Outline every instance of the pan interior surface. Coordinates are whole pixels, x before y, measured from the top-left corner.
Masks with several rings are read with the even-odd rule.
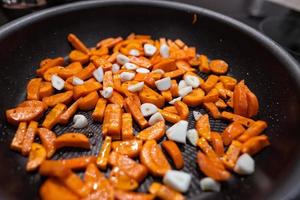
[[[114,36],[121,36],[125,37],[132,32],[139,34],[148,34],[155,38],[164,37],[174,39],[180,38],[190,46],[195,46],[199,54],[205,54],[212,59],[220,58],[229,63],[230,69],[229,74],[240,80],[244,79],[246,83],[259,99],[260,103],[260,112],[256,118],[266,120],[269,125],[266,134],[270,137],[272,145],[255,157],[256,165],[256,173],[248,177],[234,176],[232,181],[222,184],[222,191],[218,193],[205,193],[201,191],[199,184],[200,178],[205,177],[199,171],[196,165],[196,148],[188,144],[180,147],[184,155],[185,166],[183,170],[192,174],[193,178],[189,191],[185,196],[189,199],[283,199],[293,197],[300,188],[296,178],[300,173],[300,155],[298,122],[300,118],[300,89],[299,84],[300,74],[295,62],[274,44],[260,35],[230,19],[206,10],[177,3],[134,1],[123,2],[119,1],[93,1],[73,4],[40,12],[0,29],[0,61],[1,65],[0,76],[0,104],[1,118],[0,156],[2,164],[0,166],[0,199],[38,199],[38,189],[41,183],[41,178],[37,173],[27,174],[25,170],[26,159],[9,149],[9,145],[13,137],[16,128],[7,124],[4,117],[5,110],[14,106],[25,99],[26,85],[29,79],[34,77],[40,60],[47,57],[66,56],[71,49],[66,39],[67,33],[75,33],[90,47],[94,45],[101,39]],[[89,120],[89,127],[79,130],[89,135],[93,146],[92,151],[81,151],[74,149],[63,149],[56,153],[53,159],[59,159],[75,157],[82,155],[96,155],[101,145],[101,127],[99,123],[92,123],[91,113],[79,112],[87,116]],[[224,121],[211,119],[212,130],[221,131],[228,125]],[[67,127],[58,125],[53,129],[58,135],[68,131],[79,131],[71,128],[70,123]],[[153,181],[158,179],[150,176],[141,185],[138,190],[145,192]],[[194,128],[194,119],[189,115],[189,128]],[[194,108],[204,113],[203,108]],[[197,21],[193,23],[194,16],[197,16]]]

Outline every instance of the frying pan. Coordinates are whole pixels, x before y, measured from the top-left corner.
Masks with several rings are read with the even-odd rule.
[[[72,32],[78,35],[88,46],[92,46],[100,39],[112,36],[125,36],[132,32],[151,35],[155,38],[166,37],[174,39],[181,38],[189,45],[197,47],[198,53],[205,53],[210,58],[222,58],[230,64],[229,74],[239,79],[245,79],[245,81],[258,97],[260,102],[260,111],[257,118],[266,120],[269,126],[266,132],[270,137],[272,145],[256,156],[256,169],[255,174],[242,178],[235,176],[230,182],[222,184],[222,191],[218,193],[205,193],[200,190],[199,179],[204,176],[196,167],[196,149],[188,144],[180,147],[184,155],[185,165],[183,170],[192,173],[193,177],[189,192],[185,195],[189,199],[289,199],[296,198],[300,190],[300,144],[299,124],[300,114],[300,69],[296,62],[281,48],[274,42],[247,26],[223,15],[201,8],[178,3],[167,2],[128,0],[130,1],[112,0],[108,1],[86,1],[62,6],[49,9],[26,16],[4,26],[0,30],[0,111],[1,115],[0,158],[0,199],[38,199],[38,189],[42,179],[36,173],[30,174],[26,173],[24,169],[26,159],[8,148],[16,129],[5,122],[4,111],[25,99],[26,85],[29,79],[35,76],[34,72],[38,65],[40,60],[47,57],[66,56],[71,48],[66,41],[67,34]],[[54,159],[73,157],[81,155],[96,155],[102,141],[101,137],[100,124],[91,122],[90,113],[84,113],[90,120],[90,126],[79,131],[87,133],[90,137],[93,147],[92,151],[82,151],[71,149],[65,149],[55,154]],[[226,125],[224,121],[211,119],[213,131],[222,131]],[[156,178],[150,177],[143,182],[138,191],[147,191],[149,184]],[[63,127],[58,125],[54,129],[55,133],[60,134],[67,130],[72,131],[71,127]],[[189,120],[189,128],[194,127],[194,121],[190,115]],[[192,23],[194,13],[197,17],[197,21]],[[195,109],[206,112],[199,108]]]

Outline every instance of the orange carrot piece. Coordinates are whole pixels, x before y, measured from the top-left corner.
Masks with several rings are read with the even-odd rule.
[[[215,132],[211,132],[211,143],[214,150],[218,156],[223,156],[224,154],[224,147],[222,138],[220,133]]]
[[[233,94],[233,105],[234,113],[239,115],[247,117],[248,106],[247,95],[244,85],[244,81],[241,81],[235,86]]]
[[[104,141],[103,142],[100,150],[98,154],[97,161],[97,165],[100,169],[105,170],[107,166],[109,158],[109,156],[111,149],[112,138],[110,136],[106,136]]]
[[[228,65],[225,61],[218,59],[214,60],[211,60],[209,63],[209,67],[212,73],[219,74],[226,74],[228,70]]]
[[[241,124],[237,122],[234,122],[232,123],[228,126],[226,128],[223,132],[222,135],[222,139],[225,145],[229,145],[233,140],[237,138],[244,133],[245,129]]]
[[[158,141],[160,139],[164,136],[166,130],[165,126],[165,122],[163,121],[159,121],[153,125],[139,132],[137,136],[136,134],[136,138],[143,140],[154,140]]]
[[[225,89],[231,90],[232,91],[237,83],[237,80],[235,78],[228,76],[220,76],[219,79],[223,84]]]
[[[42,145],[43,145],[46,150],[46,156],[47,158],[51,158],[55,152],[55,146],[56,134],[50,130],[45,128],[39,128],[38,131],[39,136],[41,140]]]
[[[86,46],[77,36],[73,34],[69,34],[67,38],[70,43],[71,43],[74,48],[86,54],[89,54],[89,50]]]
[[[76,74],[74,76],[79,78],[83,80],[86,80],[92,77],[94,75],[92,74],[96,69],[96,68],[94,64],[93,63],[89,63],[89,65],[88,66],[84,68]],[[72,83],[73,77],[69,77],[66,82],[71,83]]]
[[[101,83],[92,81],[88,82],[83,83],[85,84],[74,86],[73,92],[74,90],[74,98],[76,99],[82,96],[84,96],[90,93],[98,90],[102,88],[102,87]]]
[[[248,153],[250,155],[254,155],[260,151],[265,147],[269,145],[270,145],[270,143],[267,136],[265,135],[259,135],[261,136],[256,136],[252,137],[244,143],[243,144],[241,150],[244,153]]]
[[[110,38],[102,40],[101,41],[97,43],[97,48],[98,48],[102,46],[106,46],[104,47],[110,48],[114,47],[116,44],[120,43],[123,39],[122,37],[119,37],[115,38]]]
[[[68,123],[69,121],[73,116],[76,112],[78,108],[79,104],[79,102],[80,102],[82,98],[77,99],[68,109],[66,109],[59,117],[59,123],[64,125]]]
[[[41,145],[37,143],[32,143],[32,144],[28,159],[26,166],[26,171],[33,171],[37,169],[40,165],[46,158],[46,152],[45,148]]]
[[[53,67],[47,70],[43,75],[43,77],[45,80],[50,82],[52,78],[53,75],[58,75],[59,73],[64,67],[60,66],[56,66],[54,67]]]
[[[152,64],[151,64],[150,60],[144,57],[136,57],[132,56],[131,58],[130,56],[130,62],[144,68],[150,68]]]
[[[227,104],[224,102],[225,101],[219,98],[218,101],[215,102],[216,107],[220,109],[224,109],[227,108]],[[221,118],[221,114],[220,112],[220,116]]]
[[[173,113],[177,115],[179,115],[177,110],[176,110],[175,106],[166,106],[168,107],[164,107],[163,110],[169,112]]]
[[[200,72],[202,72],[206,73],[210,72],[209,64],[207,56],[203,55],[200,55],[199,57],[199,61],[200,63],[199,68]]]
[[[218,108],[214,103],[210,102],[209,103],[205,103],[203,104],[204,106],[209,112],[214,119],[219,119],[221,117],[221,113],[219,112]]]
[[[230,169],[233,169],[238,158],[241,150],[242,144],[239,142],[235,140],[234,140],[229,147],[226,152],[225,156],[222,157],[222,160],[225,166]]]
[[[191,67],[189,63],[183,60],[178,60],[180,61],[176,61],[176,65],[178,69],[184,70],[185,72],[190,71],[192,72],[196,70],[195,69]]]
[[[219,77],[215,75],[209,75],[206,81],[202,84],[201,85],[200,87],[208,93],[211,89],[215,86],[219,79]]]
[[[178,85],[176,80],[171,80],[171,86],[170,91],[172,95],[172,97],[176,97],[179,96],[178,91]]]
[[[88,62],[89,60],[89,55],[86,54],[78,50],[72,50],[69,54],[69,58],[71,62],[81,62],[79,63],[84,64]]]
[[[218,166],[218,168],[223,169],[224,169],[223,163],[220,160],[218,156],[211,146],[210,145],[205,138],[201,137],[202,138],[199,138],[197,142],[197,146],[202,150],[211,161],[213,161],[216,166]]]
[[[180,121],[181,119],[181,117],[179,115],[175,114],[174,113],[159,109],[160,110],[158,110],[165,120],[172,123],[176,123]]]
[[[187,105],[184,102],[180,101],[176,101],[174,105],[179,115],[182,120],[186,120],[188,117],[189,113],[189,109]]]
[[[165,90],[167,91],[161,91],[161,95],[163,96],[165,100],[169,102],[170,101],[172,100],[172,92],[171,94],[170,90]]]
[[[113,87],[113,76],[112,71],[107,71],[104,73],[103,82],[103,88],[112,87]]]
[[[180,77],[181,76],[186,72],[182,69],[178,69],[176,70],[175,70],[164,73],[164,77],[170,77],[171,79]]]
[[[64,79],[66,79],[75,75],[80,72],[80,71],[84,69],[83,68],[80,62],[74,62],[72,63],[58,71],[58,76]]]
[[[91,192],[96,191],[99,187],[100,186],[95,187],[95,183],[96,185],[100,180],[105,179],[105,178],[104,174],[99,171],[97,167],[94,163],[90,163],[87,167],[85,172],[84,175],[84,181],[85,185]]]
[[[57,149],[65,147],[74,147],[86,149],[90,149],[90,145],[89,140],[84,134],[80,133],[64,133],[56,138],[55,143],[55,148]]]
[[[182,154],[176,143],[172,141],[169,140],[167,141],[162,142],[162,147],[165,149],[172,159],[175,165],[176,169],[182,169],[184,166],[184,162]]]
[[[88,188],[84,184],[84,183],[79,176],[74,173],[75,172],[71,172],[65,177],[60,179],[64,184],[69,189],[80,197],[86,197],[89,193],[90,192]]]
[[[60,103],[66,104],[66,105],[70,103],[72,101],[73,95],[73,91],[67,91],[65,92],[56,94],[48,97],[44,97],[42,101],[48,106],[50,107],[54,107],[56,105]]]
[[[126,191],[131,190],[135,190],[138,186],[138,182],[132,178],[128,176],[125,172],[118,167],[113,167],[113,168],[110,173],[109,178],[110,183],[112,184],[115,189],[125,190]]]
[[[61,114],[65,111],[66,107],[66,105],[59,103],[46,115],[45,119],[42,124],[42,126],[48,129],[52,129],[59,121],[59,118]]]
[[[121,139],[121,134],[122,112],[122,108],[117,104],[108,104],[107,107],[107,109],[111,109],[111,111],[109,114],[108,130],[107,135],[112,137],[113,140],[117,140]]]
[[[114,198],[117,200],[154,200],[155,196],[150,194],[134,192],[130,192],[121,190],[114,190]]]
[[[122,141],[118,141],[112,142],[112,148],[114,151],[123,155],[125,155],[131,158],[133,158],[139,155],[140,152],[143,145],[143,144],[142,140],[135,139],[131,139],[131,140]]]
[[[103,118],[104,118],[104,114],[107,102],[107,100],[103,98],[99,98],[96,105],[94,112],[92,113],[92,117],[94,121],[98,121],[102,122]]]
[[[195,127],[200,137],[203,137],[209,141],[211,141],[211,132],[210,127],[209,118],[207,114],[206,114],[202,116],[196,121],[196,123]]]
[[[238,137],[238,140],[241,142],[245,142],[250,138],[258,135],[263,132],[266,127],[267,129],[267,123],[265,121],[259,120],[255,122],[242,134],[242,135]]]
[[[64,64],[64,58],[62,57],[56,57],[58,58],[49,59],[48,58],[46,62],[40,63],[42,64],[40,68],[37,71],[36,69],[36,73],[40,76],[41,76],[49,69],[56,66],[63,66]]]
[[[20,122],[17,130],[11,143],[10,148],[16,151],[20,151],[22,150],[22,146],[24,138],[26,133],[27,127],[27,123],[25,122]]]
[[[239,115],[224,111],[221,114],[222,118],[232,121],[234,121],[238,122],[243,125],[247,127],[250,127],[255,121],[249,118],[244,117]]]
[[[35,78],[30,80],[27,86],[27,99],[30,100],[39,100],[39,92],[42,80],[41,78]]]
[[[133,131],[133,126],[132,115],[129,113],[123,113],[122,116],[122,131],[121,129],[122,135],[122,140],[126,140],[133,139],[134,136]]]
[[[116,91],[113,91],[113,92],[110,98],[108,98],[108,100],[110,103],[117,104],[122,108],[124,105],[124,99],[122,95]]]
[[[90,52],[92,56],[101,56],[108,55],[109,51],[109,49],[108,48],[103,46],[104,47],[102,47],[98,49],[92,49]]]
[[[110,118],[110,114],[112,111],[112,107],[108,107],[106,106],[105,108],[103,121],[102,128],[102,133],[104,138],[106,135],[107,135],[109,126],[110,119],[108,118]]]
[[[23,140],[21,152],[23,156],[27,156],[31,150],[31,147],[33,142],[38,129],[38,122],[34,121],[31,121],[29,124]]]
[[[194,107],[199,106],[202,102],[205,95],[205,93],[201,88],[197,88],[195,89],[190,93],[184,97],[182,101],[188,105],[189,106]]]
[[[140,107],[136,101],[131,97],[127,97],[125,100],[125,104],[126,104],[129,111],[132,115],[134,119],[138,124],[141,128],[144,128],[148,126],[148,122],[147,121],[144,117],[141,112]]]
[[[248,108],[247,113],[247,117],[251,117],[255,116],[258,112],[259,108],[259,103],[257,98],[255,94],[249,90],[249,89],[246,85],[244,86],[245,88],[247,98]]]
[[[165,200],[185,200],[185,197],[180,193],[162,184],[157,182],[153,182],[150,186],[149,188],[149,192],[160,199]]]
[[[208,92],[206,96],[203,97],[202,102],[206,103],[213,102],[213,103],[217,101],[218,101],[219,97],[219,93],[217,89],[215,88],[214,88]]]
[[[152,69],[152,70],[161,69],[165,72],[173,71],[177,69],[175,60],[170,58],[163,58],[165,59],[161,59],[161,61],[154,65]]]
[[[98,91],[95,91],[90,93],[84,97],[83,96],[79,102],[78,100],[78,108],[81,110],[87,111],[92,110],[94,109],[96,105],[99,98],[99,96],[97,92]]]
[[[53,95],[54,90],[50,82],[41,82],[41,84],[39,90],[39,98],[42,99],[45,97],[47,97]]]

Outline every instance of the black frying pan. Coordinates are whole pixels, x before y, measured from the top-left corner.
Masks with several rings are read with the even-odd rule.
[[[240,79],[244,79],[259,98],[261,107],[258,118],[264,119],[268,121],[269,126],[266,132],[271,138],[272,145],[255,157],[256,163],[256,171],[254,175],[242,178],[236,176],[231,182],[223,184],[221,193],[202,193],[199,186],[199,179],[204,176],[197,169],[195,161],[196,149],[188,145],[181,147],[184,154],[186,166],[184,170],[193,173],[193,180],[189,191],[186,195],[188,199],[287,199],[296,198],[300,190],[300,136],[298,127],[300,112],[300,70],[295,61],[283,50],[273,42],[259,33],[245,25],[225,16],[204,9],[177,3],[166,2],[129,0],[131,1],[96,1],[82,2],[49,9],[27,16],[4,26],[0,30],[0,111],[1,115],[0,158],[0,199],[37,199],[39,186],[41,182],[38,174],[26,174],[24,167],[26,159],[9,149],[9,145],[16,129],[6,123],[3,114],[6,109],[14,106],[25,98],[25,89],[28,79],[34,77],[34,71],[37,67],[40,60],[47,57],[66,55],[71,49],[66,40],[67,33],[74,32],[90,46],[94,45],[100,39],[112,36],[125,36],[132,32],[143,34],[150,34],[155,37],[181,38],[189,45],[196,46],[199,52],[207,54],[211,58],[222,58],[230,63],[230,74]],[[99,124],[93,124],[83,131],[91,135],[91,140],[95,145],[92,151],[61,151],[55,155],[54,159],[95,154],[100,147],[101,139]],[[220,131],[227,125],[219,120],[213,120],[213,130]],[[145,191],[154,178],[148,177],[138,191]],[[56,125],[54,130],[59,134],[68,129]],[[197,22],[192,24],[193,14],[197,15]],[[190,128],[194,125],[190,117]]]

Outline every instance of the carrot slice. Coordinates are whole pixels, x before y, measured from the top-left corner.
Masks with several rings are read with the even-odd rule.
[[[30,100],[39,100],[39,92],[42,80],[41,78],[35,78],[30,80],[27,86],[27,99]]]
[[[80,102],[82,98],[77,99],[68,109],[66,109],[59,117],[59,123],[64,125],[68,123],[69,121],[73,116],[76,112],[78,108],[79,104],[79,102]]]
[[[93,110],[95,107],[98,101],[99,97],[98,93],[96,92],[98,91],[95,91],[90,93],[84,97],[83,96],[79,102],[78,100],[78,106],[80,110],[89,111],[89,110]]]
[[[31,149],[29,155],[28,162],[27,160],[26,169],[28,171],[32,171],[36,170],[39,166],[46,158],[46,152],[45,148],[41,145],[37,143],[32,143]]]
[[[47,70],[43,75],[43,77],[45,80],[50,82],[52,78],[53,75],[58,75],[59,73],[64,67],[60,66],[56,66],[54,67],[53,67]]]
[[[79,63],[84,64],[88,62],[89,60],[89,56],[86,54],[78,50],[74,50],[70,52],[69,55],[69,59],[73,62],[81,62]]]
[[[237,122],[234,122],[232,123],[228,126],[226,128],[223,132],[222,135],[222,139],[225,145],[229,145],[232,141],[233,140],[237,138],[244,133],[245,129],[241,124]]]
[[[52,129],[59,121],[59,118],[62,113],[63,113],[66,108],[66,105],[59,103],[46,115],[45,119],[42,124],[42,126],[48,129]]]
[[[238,122],[243,125],[247,127],[251,126],[255,121],[249,118],[244,117],[239,115],[224,111],[221,114],[222,118],[232,121],[234,121]]]
[[[245,142],[250,138],[258,135],[263,132],[266,127],[267,129],[267,123],[265,121],[259,120],[255,122],[242,134],[242,135],[238,137],[238,140],[241,142]]]
[[[110,172],[109,179],[110,183],[112,184],[114,188],[127,191],[130,190],[135,190],[138,186],[138,182],[132,178],[131,178],[123,171],[118,167],[113,167],[112,171]]]
[[[24,138],[26,133],[27,127],[27,123],[25,122],[21,122],[21,124],[20,122],[17,130],[11,143],[10,148],[17,151],[21,151],[22,150],[22,146]]]
[[[270,143],[267,136],[265,135],[261,135],[259,136],[255,136],[249,139],[249,140],[244,143],[243,143],[241,151],[244,153],[249,153],[247,154],[253,155],[257,153],[263,149],[265,147],[269,145],[270,145]]]
[[[46,156],[47,158],[51,158],[53,154],[54,154],[56,149],[55,148],[55,143],[56,137],[55,133],[48,129],[44,128],[39,128],[38,131],[39,136],[41,140],[42,145],[43,145],[46,150]]]
[[[153,200],[155,198],[154,195],[143,193],[131,192],[120,190],[115,190],[114,193],[114,198],[117,200]]]
[[[45,97],[47,97],[53,95],[54,90],[50,82],[41,82],[39,90],[39,98],[42,99]]]
[[[47,61],[42,63],[41,67],[37,70],[36,69],[36,73],[40,76],[41,76],[49,69],[56,66],[63,66],[64,64],[64,58],[62,57],[56,57],[58,58],[51,59],[47,59]]]
[[[106,136],[104,142],[103,142],[97,158],[97,165],[100,169],[105,170],[107,166],[108,161],[110,152],[111,150],[111,144],[112,138],[108,136]]]
[[[218,108],[214,103],[210,102],[209,103],[205,103],[203,104],[204,106],[209,112],[214,119],[219,119],[221,117],[221,113],[219,112]]]
[[[219,77],[215,75],[209,75],[206,81],[202,84],[201,85],[200,87],[204,90],[206,91],[204,92],[208,92],[215,86],[219,79]]]
[[[161,149],[158,145],[155,140],[149,140],[147,141],[146,141],[141,151],[140,155],[140,159],[141,163],[145,165],[148,168],[152,175],[157,176],[164,176],[164,175],[167,171],[171,169],[170,165],[167,160]]]
[[[110,155],[109,160],[110,165],[119,167],[122,171],[123,171],[131,178],[132,178],[137,181],[140,182],[145,178],[148,172],[147,168],[143,165],[136,162],[130,158],[129,158],[126,156],[116,152],[112,152]]]
[[[149,59],[148,59],[144,57],[137,57],[134,56],[130,57],[130,62],[135,64],[141,67],[146,68],[150,68],[152,65]]]
[[[90,53],[89,52],[89,50],[81,40],[75,35],[71,33],[72,34],[69,34],[67,38],[70,43],[71,43],[74,48],[86,54]]]
[[[109,113],[108,130],[107,135],[111,136],[113,140],[117,140],[121,139],[121,130],[122,124],[121,126],[122,120],[122,109],[120,105],[116,104],[108,104],[106,108],[112,111]]]
[[[83,68],[80,62],[74,62],[72,63],[58,71],[58,76],[64,79],[66,79],[75,75],[80,72]]]
[[[196,123],[195,127],[200,137],[203,137],[209,141],[211,140],[211,132],[210,127],[209,118],[207,114],[206,114],[202,116],[196,121]]]
[[[68,104],[72,101],[73,95],[73,91],[67,91],[65,92],[56,94],[48,97],[44,97],[42,101],[48,106],[51,107],[53,107],[59,103],[62,103],[67,105]]]
[[[240,153],[242,145],[240,142],[234,140],[229,147],[226,152],[226,155],[222,157],[222,160],[226,167],[230,169],[233,169]]]
[[[139,132],[137,136],[135,136],[139,139],[144,140],[155,140],[157,141],[164,136],[166,130],[165,126],[165,122],[163,121],[159,121],[153,125]]]
[[[120,105],[121,109],[124,105],[124,99],[122,95],[116,91],[113,91],[113,92],[110,98],[108,98],[108,101],[111,103]]]
[[[225,88],[232,91],[237,83],[237,80],[235,78],[228,76],[220,76],[219,78],[222,83],[223,83],[224,87]]]
[[[205,95],[205,92],[200,88],[195,88],[197,89],[193,89],[193,91],[184,97],[182,101],[189,106],[194,107],[199,106],[202,102]]]
[[[199,61],[200,63],[199,68],[200,72],[202,72],[206,73],[210,72],[209,64],[207,56],[203,55],[200,55],[199,57]]]
[[[225,61],[218,59],[214,60],[211,60],[209,64],[209,65],[211,72],[215,73],[216,74],[223,74],[227,73],[228,69],[228,65]]]
[[[220,133],[215,132],[211,132],[211,140],[212,146],[215,152],[218,156],[223,156],[224,154],[224,147],[222,137]]]
[[[172,123],[176,123],[181,120],[180,116],[171,112],[167,112],[169,111],[158,109],[160,110],[158,110],[165,120]]]
[[[234,113],[239,115],[247,117],[248,106],[247,95],[244,85],[244,81],[241,81],[235,86],[233,94],[233,105]]]
[[[65,177],[60,179],[67,188],[69,188],[69,189],[80,197],[86,197],[89,193],[90,192],[88,188],[84,185],[84,183],[79,176],[74,173],[75,172],[71,172]]]
[[[179,96],[178,91],[178,85],[176,80],[171,80],[171,86],[170,91],[172,95],[172,97],[176,97]]]
[[[179,115],[175,107],[176,106],[166,106],[168,107],[164,107],[163,110],[168,112],[173,113],[177,115]]]
[[[126,140],[133,139],[134,136],[133,131],[133,126],[132,115],[129,113],[123,113],[122,116],[122,131],[121,129],[122,135],[122,140]]]
[[[148,87],[149,86],[144,85],[143,89],[139,92],[139,97],[141,101],[141,102],[146,103],[151,103],[155,105],[159,108],[163,107],[165,103],[165,101],[164,97],[155,91]]]
[[[163,96],[165,100],[169,102],[170,101],[172,100],[172,92],[171,94],[170,90],[165,90],[167,91],[161,91],[161,95]]]
[[[176,65],[178,69],[184,70],[185,72],[188,71],[193,71],[191,72],[195,71],[195,69],[191,67],[189,63],[183,60],[178,60],[180,61],[176,61]]]
[[[103,98],[99,98],[96,105],[94,112],[92,113],[92,117],[94,121],[98,121],[102,122],[104,115],[105,110],[107,102],[107,100]]]
[[[90,81],[92,82],[85,82],[84,84],[76,86],[73,88],[74,94],[74,98],[77,99],[82,96],[84,96],[90,93],[98,90],[102,88],[102,85],[98,82],[94,82]]]
[[[215,104],[217,107],[217,108],[221,109],[225,109],[227,106],[228,105],[224,102],[225,101],[219,98],[218,101],[215,102]],[[220,112],[220,116],[221,118],[221,114]]]
[[[103,174],[99,171],[97,167],[94,163],[90,163],[87,167],[85,172],[84,175],[84,182],[86,187],[89,188],[90,191],[93,192],[93,190],[97,190],[98,189],[97,184],[98,181],[105,178],[104,174]]]
[[[56,138],[55,143],[55,148],[58,149],[64,147],[76,147],[86,149],[90,149],[90,145],[89,140],[84,134],[80,133],[64,133]]]
[[[90,53],[91,53],[92,56],[101,56],[108,55],[109,51],[109,49],[108,48],[103,46],[104,47],[102,47],[98,49],[91,49]]]
[[[31,121],[28,126],[26,133],[25,133],[22,145],[22,149],[21,151],[22,155],[27,156],[31,150],[31,147],[33,142],[38,129],[38,122],[34,121]]]
[[[113,87],[113,78],[112,71],[107,71],[104,73],[103,82],[103,88],[112,87]]]
[[[142,128],[144,128],[148,126],[148,123],[144,117],[141,112],[140,107],[136,101],[131,97],[127,97],[125,100],[125,102],[127,106],[128,110],[132,115],[135,120],[139,125]]]
[[[184,166],[184,162],[182,154],[180,150],[175,142],[168,140],[170,141],[166,141],[162,142],[162,146],[168,153],[172,159],[175,165],[176,169],[182,169]]]
[[[185,200],[185,197],[180,193],[168,187],[157,182],[153,182],[150,186],[149,188],[149,192],[155,196],[163,200]]]
[[[154,65],[152,69],[152,70],[161,69],[165,72],[173,71],[177,69],[175,60],[170,58],[163,58],[165,59],[161,59],[161,61]]]
[[[132,139],[133,140],[120,141],[116,141],[112,143],[112,149],[116,152],[127,156],[131,158],[137,157],[139,154],[142,148],[143,143],[142,140]]]
[[[187,105],[184,102],[180,101],[176,101],[174,105],[179,115],[182,120],[186,120],[188,117],[189,113],[189,109]]]
[[[245,89],[247,97],[248,108],[247,113],[247,117],[251,117],[255,116],[258,112],[259,108],[259,103],[257,98],[255,94],[251,92],[247,86],[245,84]]]
[[[205,103],[213,102],[213,103],[217,101],[218,101],[219,97],[219,93],[217,89],[215,88],[212,89],[208,92],[206,96],[203,97],[202,101]]]
[[[164,77],[170,77],[171,79],[180,77],[181,76],[186,72],[182,69],[177,69],[175,70],[164,73]]]

